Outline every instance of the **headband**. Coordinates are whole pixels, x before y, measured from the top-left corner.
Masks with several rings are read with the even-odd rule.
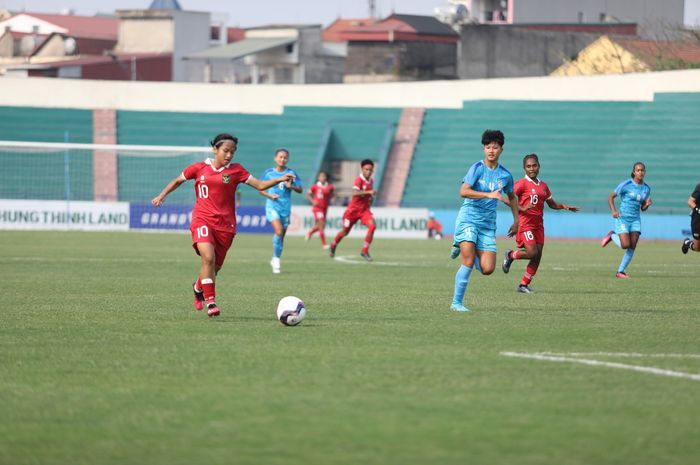
[[[227,139],[222,139],[215,143],[214,146],[218,148],[221,144],[227,142],[231,142],[236,145],[236,141],[234,139],[226,138]]]

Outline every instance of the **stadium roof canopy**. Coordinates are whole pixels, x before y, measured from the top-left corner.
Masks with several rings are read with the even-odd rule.
[[[234,60],[249,55],[294,43],[298,40],[293,37],[284,37],[282,38],[249,38],[218,47],[211,48],[188,56],[185,58],[194,60],[203,59],[227,59]]]

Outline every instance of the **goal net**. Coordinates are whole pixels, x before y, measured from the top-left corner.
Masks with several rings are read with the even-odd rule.
[[[185,167],[194,162],[204,160],[212,151],[207,147],[140,146],[132,145],[113,145],[0,141],[0,164],[3,174],[0,184],[0,199],[18,200],[91,201],[147,203],[160,192],[167,183],[180,174]],[[179,189],[169,196],[169,202],[193,204],[194,199],[193,189]]]

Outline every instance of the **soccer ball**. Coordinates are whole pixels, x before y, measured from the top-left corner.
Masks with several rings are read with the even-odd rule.
[[[288,296],[281,299],[277,308],[277,319],[283,324],[287,326],[293,326],[297,325],[303,321],[306,315],[306,310],[304,302],[300,299],[293,296]]]

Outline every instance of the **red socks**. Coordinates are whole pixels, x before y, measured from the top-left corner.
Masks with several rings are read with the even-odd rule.
[[[521,284],[526,286],[530,284],[530,283],[534,277],[537,271],[537,268],[529,266],[527,266],[526,271],[523,276],[521,282]]]
[[[369,246],[370,246],[373,240],[373,236],[377,225],[371,224],[368,228],[363,245],[362,249],[362,253],[368,253]]]
[[[201,284],[204,296],[205,301],[207,304],[215,301],[215,284],[213,280],[214,279],[206,278],[201,280]]]

